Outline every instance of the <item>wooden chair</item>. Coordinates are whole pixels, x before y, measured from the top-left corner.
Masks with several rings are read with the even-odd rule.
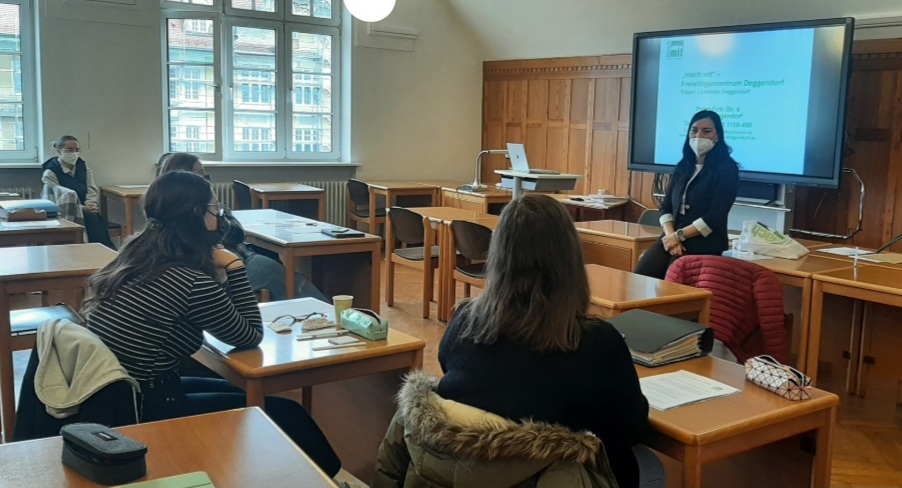
[[[347,183],[348,207],[348,217],[349,227],[356,229],[358,221],[367,224],[368,232],[379,235],[377,227],[385,224],[386,216],[386,208],[376,208],[376,222],[370,222],[369,209],[369,185],[362,181],[354,179],[349,179]]]
[[[234,210],[248,210],[253,208],[251,191],[250,186],[243,182],[238,180],[233,180]]]
[[[486,268],[485,263],[493,231],[485,226],[466,221],[454,220],[451,225],[456,250],[462,259],[455,267],[452,275],[451,288],[456,295],[456,285],[458,281],[464,282],[464,297],[470,297],[471,285],[481,288],[485,288],[485,280]]]
[[[437,245],[433,245],[434,239],[434,233],[431,228],[426,232],[422,216],[409,210],[399,207],[392,207],[388,212],[388,222],[385,241],[386,249],[386,279],[385,284],[386,304],[392,307],[394,300],[394,266],[397,264],[421,270],[423,274],[423,288],[422,292],[423,306],[423,317],[428,319],[430,310],[430,302],[433,296],[434,280],[434,271],[439,265],[439,249]],[[404,248],[395,248],[395,239],[403,244]]]

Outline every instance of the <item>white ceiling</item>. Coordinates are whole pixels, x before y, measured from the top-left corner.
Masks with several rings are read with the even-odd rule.
[[[639,32],[715,26],[852,16],[858,18],[902,17],[902,0],[596,0],[446,0],[482,45],[487,60],[524,59],[629,53],[632,49],[633,34]],[[856,29],[856,39],[880,37],[902,37],[902,26],[884,29]]]

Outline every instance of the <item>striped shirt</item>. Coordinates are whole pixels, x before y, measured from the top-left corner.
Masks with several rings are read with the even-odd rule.
[[[182,360],[199,351],[203,338],[203,331],[207,331],[219,340],[235,347],[254,347],[261,342],[263,335],[262,321],[255,297],[248,282],[244,266],[227,271],[227,285],[221,285],[200,271],[185,267],[175,267],[167,270],[153,280],[143,283],[133,280],[121,286],[115,297],[102,301],[88,316],[87,327],[101,338],[132,377],[140,381],[153,379],[177,369]]]

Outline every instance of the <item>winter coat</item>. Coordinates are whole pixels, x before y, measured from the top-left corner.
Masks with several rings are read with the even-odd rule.
[[[515,422],[473,407],[442,398],[434,392],[439,380],[420,371],[409,374],[398,396],[399,408],[388,430],[378,453],[376,474],[370,488],[402,487],[406,488],[435,487],[535,487],[539,488],[570,487],[586,487],[609,488],[617,486],[600,439],[588,432],[575,433],[563,427],[540,422]]]
[[[712,291],[711,324],[716,338],[725,344],[740,362],[757,355],[767,354],[784,363],[788,362],[790,337],[784,325],[783,287],[775,273],[755,263],[719,256],[685,256],[673,262],[667,273],[666,280]]]

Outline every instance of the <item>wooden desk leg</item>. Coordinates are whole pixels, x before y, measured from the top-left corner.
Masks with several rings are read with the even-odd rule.
[[[815,431],[816,449],[815,456],[813,460],[811,488],[829,488],[831,479],[833,428],[836,422],[837,408],[834,406],[824,413],[824,424]]]
[[[392,257],[395,247],[395,241],[393,233],[393,227],[391,223],[390,210],[386,211],[385,234],[385,268],[386,266],[385,289],[386,303],[389,307],[393,306],[394,298],[394,264],[392,261]],[[373,194],[371,191],[371,202],[370,200],[371,210],[374,200]],[[378,266],[378,263],[374,263],[374,266]]]
[[[296,265],[295,260],[295,256],[289,252],[280,253],[280,258],[285,266],[285,273],[286,299],[291,299],[296,297],[296,290],[295,269]]]
[[[369,229],[369,233],[374,235],[378,235],[378,231],[376,223],[376,207],[377,197],[376,190],[370,187],[369,194],[369,223],[368,225]],[[388,224],[388,216],[386,213],[386,227]],[[388,249],[388,244],[386,240],[386,249]],[[388,251],[386,251],[386,255],[389,255]]]
[[[255,407],[265,408],[265,398],[262,392],[262,385],[260,380],[249,379],[246,384],[246,399],[248,407]]]
[[[377,313],[380,313],[381,293],[381,266],[382,261],[381,252],[381,242],[375,242],[373,245],[373,249],[371,255],[371,296],[372,303],[370,309]]]
[[[321,193],[317,198],[318,204],[318,219],[322,222],[326,222],[326,200],[325,193]]]
[[[250,190],[251,202],[251,209],[259,209],[261,208],[258,200],[259,194],[252,189]]]
[[[423,293],[422,297],[423,303],[423,318],[429,318],[431,304],[434,294],[434,268],[432,267],[431,250],[435,240],[434,233],[431,226],[429,217],[423,217],[423,223],[424,233],[423,240],[424,250],[423,273]],[[439,276],[441,280],[441,247],[439,247]],[[439,288],[439,299],[441,296],[441,285]]]
[[[129,198],[125,198],[123,201],[125,208],[125,226],[124,233],[127,237],[134,234],[134,216],[133,207],[136,202]]]
[[[816,386],[820,337],[820,329],[822,324],[823,312],[823,300],[824,296],[821,283],[815,280],[812,287],[808,340],[806,351],[806,368],[804,372],[812,379],[812,386]]]
[[[311,416],[313,413],[312,407],[313,405],[313,386],[309,386],[302,389],[301,394],[301,404],[307,411]]]
[[[706,299],[702,308],[698,314],[698,323],[706,326],[710,326],[711,299],[710,297]]]
[[[14,433],[15,411],[15,393],[12,352],[9,338],[11,334],[10,315],[10,301],[4,284],[0,283],[0,412],[2,412],[2,427],[0,427],[0,434],[4,434],[2,440],[10,442]]]
[[[441,306],[441,314],[440,321],[449,322],[456,295],[456,290],[452,285],[453,271],[456,259],[456,254],[454,250],[454,245],[453,236],[449,225],[440,224],[439,229],[441,244],[440,248],[444,256],[444,261],[441,265],[444,285],[443,302]]]
[[[807,374],[807,364],[811,314],[812,308],[812,294],[813,280],[810,278],[805,278],[802,290],[802,295],[800,307],[800,328],[797,367],[799,369]]]
[[[701,460],[701,447],[697,446],[686,446],[684,452],[682,463],[683,476],[682,483],[682,488],[701,488],[702,467]]]

